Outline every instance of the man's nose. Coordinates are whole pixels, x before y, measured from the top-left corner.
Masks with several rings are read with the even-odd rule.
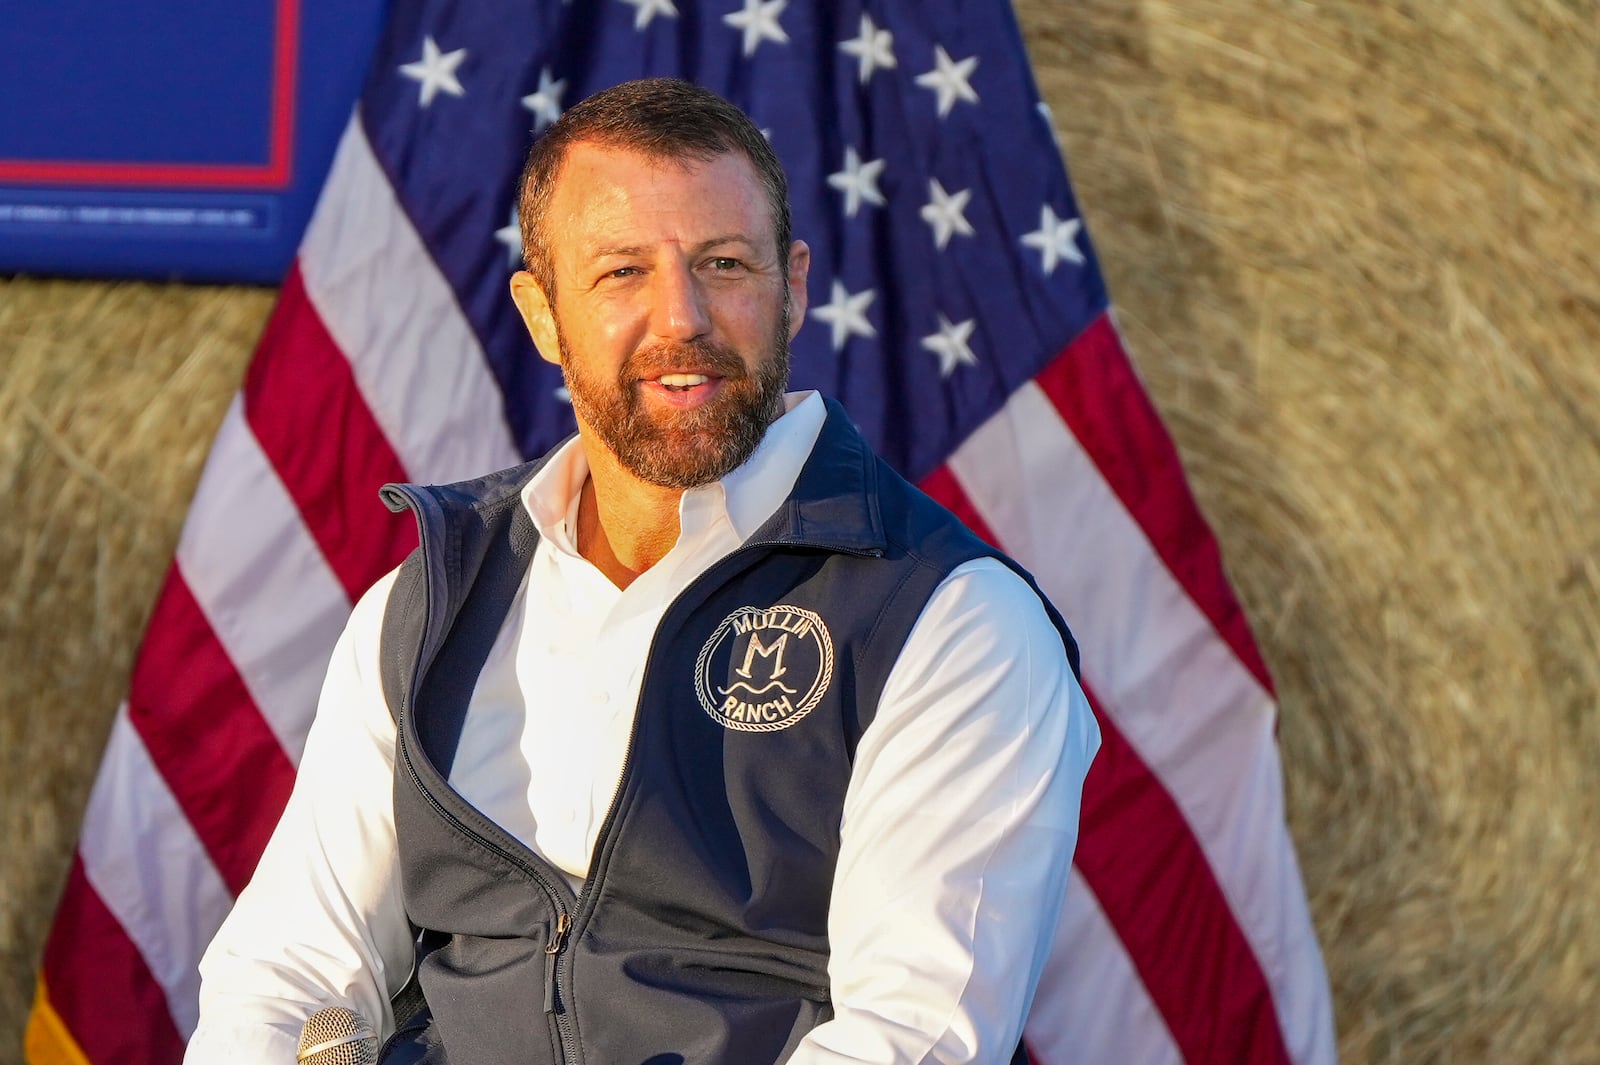
[[[711,329],[706,303],[706,295],[700,280],[688,264],[675,260],[658,264],[653,276],[652,332],[663,338],[683,342],[705,335]]]

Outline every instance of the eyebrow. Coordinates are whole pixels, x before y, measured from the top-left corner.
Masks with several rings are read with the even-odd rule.
[[[757,248],[756,242],[747,236],[736,234],[730,234],[710,238],[699,243],[690,249],[691,256],[700,255],[719,246],[729,244],[741,244],[748,248]],[[647,249],[642,245],[624,245],[622,246],[601,246],[590,255],[591,261],[613,256],[627,257],[643,255]]]

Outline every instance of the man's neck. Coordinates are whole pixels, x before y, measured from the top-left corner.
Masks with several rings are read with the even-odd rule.
[[[581,490],[578,511],[578,552],[620,588],[626,588],[637,577],[661,560],[675,545],[680,534],[679,507],[682,491],[644,482],[622,468],[604,447],[586,448],[590,473]]]

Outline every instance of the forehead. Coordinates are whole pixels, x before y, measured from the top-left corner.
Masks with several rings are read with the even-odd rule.
[[[603,246],[653,244],[665,241],[698,242],[722,235],[771,239],[774,222],[766,191],[754,166],[741,152],[727,152],[708,159],[653,157],[634,150],[581,141],[570,148],[556,176],[550,204],[550,234],[553,245],[581,252]]]

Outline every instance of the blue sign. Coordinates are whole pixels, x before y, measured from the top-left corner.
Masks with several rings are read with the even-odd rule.
[[[276,283],[290,262],[361,84],[387,8],[387,0],[327,0],[302,6],[301,0],[140,0],[110,5],[90,0],[53,0],[48,4],[12,4],[0,23],[0,243],[0,273]]]

